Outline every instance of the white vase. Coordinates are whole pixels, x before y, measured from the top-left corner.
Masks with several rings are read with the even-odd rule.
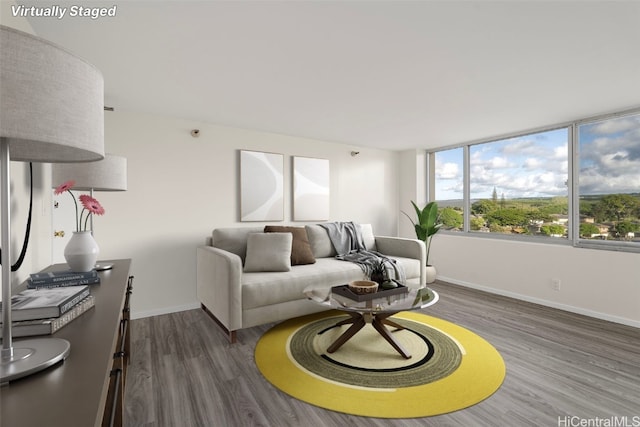
[[[436,280],[436,271],[435,267],[431,265],[427,265],[426,268],[426,282],[427,284],[432,283]]]
[[[73,232],[73,235],[64,249],[64,256],[72,272],[86,272],[94,269],[99,253],[99,248],[90,231],[82,231],[78,232]]]

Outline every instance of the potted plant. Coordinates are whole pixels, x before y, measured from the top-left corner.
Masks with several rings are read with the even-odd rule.
[[[369,276],[370,280],[376,282],[380,285],[384,283],[387,278],[387,273],[385,265],[383,260],[375,260],[372,264],[370,268],[370,272]]]
[[[395,288],[399,285],[395,281],[390,279],[386,266],[386,261],[383,259],[379,259],[374,261],[369,267],[368,271],[370,280],[375,282],[379,284],[380,288],[385,289],[390,289]]]
[[[429,202],[421,211],[415,203],[416,202],[411,201],[417,216],[417,222],[414,222],[409,215],[404,212],[401,212],[413,223],[417,238],[425,242],[426,248],[426,282],[431,283],[436,280],[436,268],[429,264],[429,256],[432,237],[438,232],[441,226],[438,210],[438,206],[436,202]]]

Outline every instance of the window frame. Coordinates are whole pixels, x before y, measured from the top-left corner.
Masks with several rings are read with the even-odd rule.
[[[569,246],[581,248],[640,253],[640,243],[607,240],[597,241],[580,238],[579,229],[580,223],[579,196],[579,163],[578,130],[579,126],[590,123],[640,114],[640,107],[599,115],[537,128],[494,136],[463,143],[445,146],[426,150],[427,192],[426,201],[435,201],[435,154],[438,152],[463,147],[463,229],[457,231],[441,230],[442,233],[470,237]],[[540,236],[518,235],[513,235],[498,233],[475,233],[470,230],[470,211],[471,207],[470,196],[470,146],[489,143],[511,138],[515,138],[559,129],[567,129],[568,134],[567,153],[568,170],[567,175],[568,216],[569,222],[567,239],[552,238]]]

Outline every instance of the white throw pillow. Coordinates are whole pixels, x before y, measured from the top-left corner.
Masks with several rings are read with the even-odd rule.
[[[248,235],[246,256],[244,268],[244,272],[283,271],[290,271],[291,267],[291,256],[292,242],[293,238],[292,233],[252,233]]]

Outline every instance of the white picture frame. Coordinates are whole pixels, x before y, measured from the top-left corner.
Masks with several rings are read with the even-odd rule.
[[[240,150],[240,221],[244,222],[259,221],[284,221],[284,154],[244,150]]]
[[[327,221],[330,217],[330,165],[328,159],[313,158],[307,157],[293,156],[293,221]]]

